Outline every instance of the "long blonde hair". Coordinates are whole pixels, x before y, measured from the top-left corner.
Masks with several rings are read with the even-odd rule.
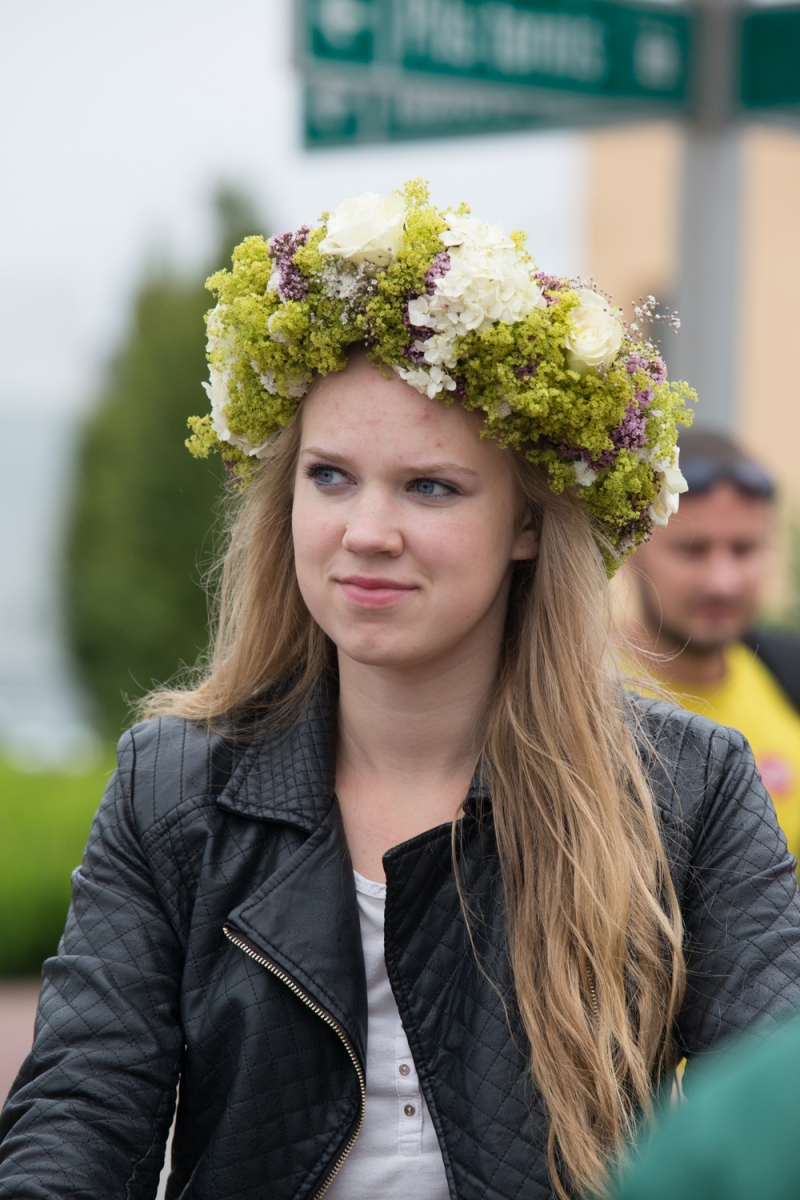
[[[498,682],[490,702],[482,759],[490,794],[505,890],[510,961],[521,1022],[528,1040],[531,1075],[543,1098],[549,1118],[548,1161],[557,1195],[604,1190],[609,1164],[625,1145],[640,1114],[650,1112],[654,1088],[671,1066],[671,1035],[684,984],[680,915],[649,786],[626,711],[612,646],[607,581],[588,519],[569,492],[555,497],[537,469],[512,450],[520,514],[537,524],[541,543],[535,564],[518,564],[513,582]],[[235,514],[217,588],[214,646],[195,686],[154,692],[144,704],[144,715],[174,714],[211,724],[243,706],[271,681],[293,680],[287,703],[304,703],[330,664],[333,646],[306,609],[295,578],[291,526],[292,493],[302,425],[300,413],[278,437]]]

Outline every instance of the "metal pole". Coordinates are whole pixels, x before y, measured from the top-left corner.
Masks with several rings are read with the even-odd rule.
[[[739,362],[737,333],[740,227],[741,158],[741,129],[735,103],[738,57],[734,5],[728,0],[705,0],[696,7],[698,48],[693,63],[695,111],[687,126],[684,150],[680,270],[676,302],[682,325],[673,345],[664,338],[673,376],[687,379],[698,391],[697,425],[730,431],[736,424]]]

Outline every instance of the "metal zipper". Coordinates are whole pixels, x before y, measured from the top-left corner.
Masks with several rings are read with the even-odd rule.
[[[595,976],[591,966],[588,966],[589,980],[589,988],[592,1007],[594,1016],[596,1021],[599,1020],[599,1008],[596,991],[595,980]]]
[[[360,1090],[360,1105],[357,1123],[343,1151],[320,1189],[315,1194],[313,1200],[320,1200],[332,1183],[352,1149],[363,1125],[366,1099],[366,1089],[364,1072],[358,1057],[346,1032],[337,1020],[305,993],[291,977],[278,966],[256,951],[225,924],[223,931],[228,940],[261,966],[275,976],[315,1014],[335,1032],[343,1044],[357,1073]]]

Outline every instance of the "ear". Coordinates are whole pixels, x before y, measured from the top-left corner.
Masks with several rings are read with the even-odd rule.
[[[534,559],[538,555],[540,541],[538,532],[531,526],[518,531],[512,548],[511,557],[512,561],[521,561]]]

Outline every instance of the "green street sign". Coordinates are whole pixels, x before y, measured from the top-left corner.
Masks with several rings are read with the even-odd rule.
[[[474,88],[467,95],[447,87],[436,90],[426,87],[420,89],[375,93],[365,90],[356,90],[328,81],[321,84],[306,84],[304,99],[306,142],[310,147],[316,147],[502,132],[541,127],[545,124],[543,118],[530,112],[526,106],[512,103],[515,98]]]
[[[690,17],[682,8],[650,3],[622,3],[615,0],[302,0],[301,63],[316,83],[326,69],[340,74],[344,70],[369,78],[373,92],[397,92],[425,79],[490,84],[511,89],[638,103],[652,112],[681,110],[688,104]]]
[[[753,10],[743,18],[741,34],[741,102],[747,108],[788,108],[800,105],[800,6]]]

